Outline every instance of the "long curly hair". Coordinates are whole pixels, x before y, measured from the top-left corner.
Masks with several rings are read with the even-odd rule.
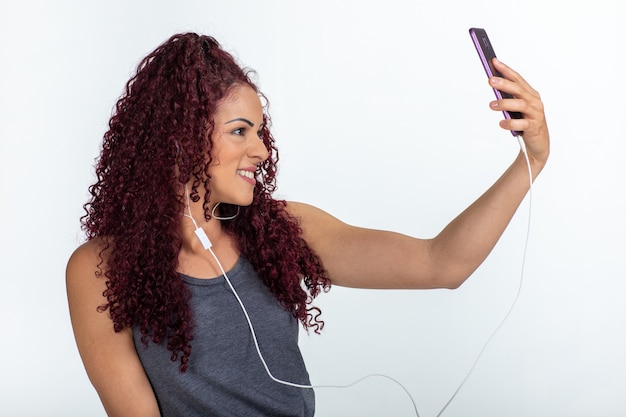
[[[89,189],[91,197],[84,207],[86,214],[80,219],[88,240],[99,238],[104,242],[98,274],[106,277],[105,304],[98,307],[100,312],[109,311],[115,332],[134,325],[140,329],[143,343],[166,341],[173,362],[180,359],[180,371],[186,371],[192,349],[193,319],[188,305],[190,295],[177,271],[178,255],[182,245],[181,221],[184,207],[181,185],[192,182],[191,199],[199,201],[198,186],[205,189],[203,205],[206,219],[210,217],[208,202],[210,182],[208,167],[211,161],[213,117],[219,102],[235,85],[248,85],[260,94],[250,77],[251,71],[242,69],[213,37],[187,33],[173,36],[142,60],[117,103],[103,139],[102,150],[95,169],[97,180]],[[264,107],[264,126],[260,134],[270,156],[259,166],[253,201],[249,207],[242,207],[235,220],[223,221],[223,227],[237,240],[240,252],[249,260],[263,281],[284,307],[308,329],[319,332],[323,326],[318,308],[311,306],[312,298],[331,287],[320,261],[303,240],[298,222],[285,209],[286,202],[271,198],[276,186],[276,168],[278,153],[271,132],[266,103]]]

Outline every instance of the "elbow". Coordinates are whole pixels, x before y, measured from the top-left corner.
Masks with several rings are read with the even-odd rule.
[[[435,268],[433,273],[434,281],[437,284],[438,288],[448,289],[452,290],[457,289],[471,277],[477,267],[472,265],[468,265],[464,263],[448,264],[442,265],[441,263]]]
[[[442,287],[443,288],[453,290],[458,289],[465,281],[465,279],[453,279],[455,280],[450,280],[445,283]]]
[[[450,256],[448,252],[444,251],[438,250],[433,241],[430,247],[430,251],[425,270],[430,278],[430,287],[434,289],[448,289],[452,290],[457,289],[470,277],[476,268],[472,263],[468,263],[466,260],[460,259],[456,256]]]
[[[460,273],[449,272],[447,273],[442,273],[435,279],[435,283],[434,287],[437,288],[454,290],[459,288],[469,277],[472,274]]]

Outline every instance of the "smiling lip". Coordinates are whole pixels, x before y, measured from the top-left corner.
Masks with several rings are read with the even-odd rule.
[[[239,169],[238,171],[237,169],[237,174],[245,181],[252,185],[256,185],[255,174],[255,169]]]

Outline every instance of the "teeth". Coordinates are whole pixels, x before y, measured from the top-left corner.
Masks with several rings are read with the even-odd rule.
[[[252,179],[254,178],[254,172],[250,171],[242,170],[237,170],[238,174],[246,177]]]

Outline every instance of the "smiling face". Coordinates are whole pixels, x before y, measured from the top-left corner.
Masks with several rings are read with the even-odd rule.
[[[263,110],[261,102],[256,92],[250,87],[246,85],[237,85],[230,92],[220,103],[214,115],[214,128],[212,136],[213,147],[212,154],[212,161],[209,167],[210,181],[210,207],[219,202],[243,206],[251,205],[253,198],[253,193],[256,182],[255,175],[258,164],[266,160],[269,154],[260,136],[263,120]]]

